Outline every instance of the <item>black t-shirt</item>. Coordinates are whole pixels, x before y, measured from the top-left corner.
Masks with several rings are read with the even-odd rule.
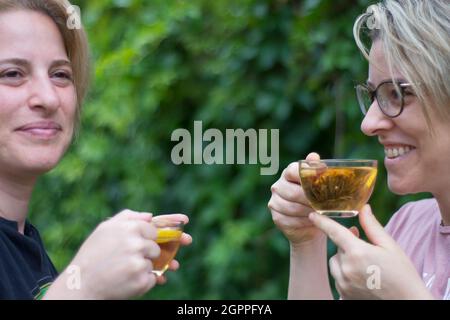
[[[30,224],[26,222],[24,231],[24,235],[18,232],[18,226],[17,222],[8,220],[0,217],[0,299],[37,299],[41,298],[49,286],[57,276],[57,272],[46,252],[38,231]]]

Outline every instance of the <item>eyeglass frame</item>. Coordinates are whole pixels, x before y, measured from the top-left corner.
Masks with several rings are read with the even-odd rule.
[[[403,112],[404,106],[404,89],[413,85],[410,83],[390,80],[386,80],[378,84],[378,86],[373,90],[366,84],[359,84],[355,86],[356,91],[357,99],[360,109],[364,116],[366,115],[370,107],[366,109],[364,103],[360,97],[358,89],[360,87],[364,88],[369,93],[369,97],[371,101],[371,105],[377,99],[377,104],[382,113],[386,116],[390,118],[395,118],[399,116]],[[386,83],[390,83],[396,85],[400,88],[401,100],[401,104],[399,112],[393,116],[386,113],[380,105],[378,101],[377,91],[380,87]]]

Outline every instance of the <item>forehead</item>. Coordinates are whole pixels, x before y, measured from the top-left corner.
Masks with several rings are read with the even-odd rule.
[[[396,79],[404,79],[403,75],[393,66],[393,74],[391,75],[389,71],[389,66],[384,52],[383,47],[381,42],[377,40],[372,45],[369,55],[370,59],[369,64],[369,71],[368,82],[372,84],[377,84],[383,81],[389,80],[393,78]]]
[[[28,10],[15,10],[0,13],[0,58],[16,58],[29,59],[47,57],[51,56],[51,59],[62,58],[67,58],[62,36],[53,20],[49,17],[39,12]]]

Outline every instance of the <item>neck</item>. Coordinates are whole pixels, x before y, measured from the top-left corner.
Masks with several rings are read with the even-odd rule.
[[[36,181],[36,177],[26,179],[10,176],[12,175],[6,175],[2,173],[0,176],[0,216],[4,218],[18,223],[18,231],[23,234],[26,218],[27,218],[29,202],[32,194],[32,191]]]
[[[442,220],[444,226],[450,226],[450,199],[447,195],[441,194],[433,194],[438,203],[441,214]]]

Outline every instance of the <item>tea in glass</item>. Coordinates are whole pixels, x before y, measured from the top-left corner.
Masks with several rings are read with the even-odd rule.
[[[159,257],[153,260],[153,272],[158,276],[162,275],[168,268],[170,263],[175,256],[179,248],[180,244],[180,239],[183,232],[183,228],[184,224],[180,221],[173,221],[168,219],[160,220],[154,219],[153,222],[157,228],[157,237],[156,242],[159,246],[161,252]]]
[[[377,172],[377,160],[338,160],[299,160],[299,171],[301,183],[306,197],[309,201],[313,209],[320,214],[326,215],[330,217],[351,217],[356,216],[369,199],[372,193],[375,184]]]

